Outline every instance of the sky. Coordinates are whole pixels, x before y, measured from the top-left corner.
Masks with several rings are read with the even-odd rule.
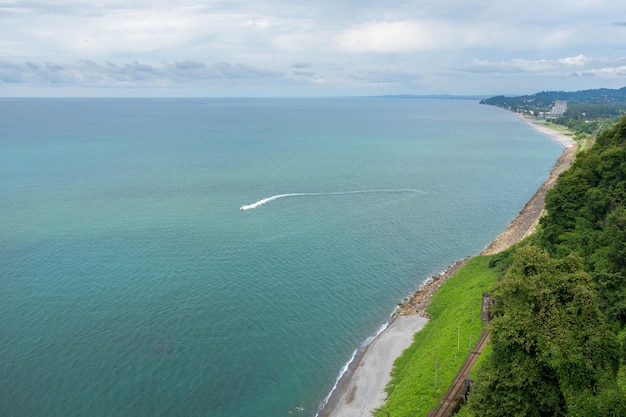
[[[620,88],[626,86],[626,1],[620,0],[385,0],[212,0],[0,0],[0,97],[29,96],[180,96],[229,97],[419,95],[443,94],[460,95],[520,95],[549,90],[573,91],[594,88]]]

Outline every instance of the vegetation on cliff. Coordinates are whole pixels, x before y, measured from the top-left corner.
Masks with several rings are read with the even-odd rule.
[[[619,123],[599,136],[591,149],[580,154],[569,170],[562,174],[554,188],[548,192],[546,199],[547,214],[541,219],[538,231],[514,252],[512,265],[494,291],[497,301],[491,326],[493,351],[482,368],[465,414],[480,416],[621,416],[626,415],[626,398],[618,384],[618,370],[624,359],[623,341],[617,336],[626,325],[626,116]]]
[[[589,151],[579,154],[572,167],[560,177],[556,186],[546,195],[546,214],[540,221],[540,229],[534,238],[534,242],[545,249],[553,256],[560,258],[575,253],[585,260],[585,270],[590,273],[599,294],[599,304],[609,320],[620,327],[626,326],[626,116],[619,123],[599,136],[595,144]]]
[[[583,269],[583,260],[574,254],[561,259],[552,259],[546,251],[533,245],[518,249],[512,266],[493,292],[499,299],[493,311],[494,316],[491,326],[493,351],[483,366],[471,400],[472,411],[478,416],[626,416],[626,402],[617,384],[621,345],[598,307],[596,294],[590,276]]]
[[[491,345],[482,356],[479,369],[471,374],[475,381],[468,404],[459,411],[461,416],[626,416],[626,178],[626,115],[610,128],[600,133],[591,148],[580,152],[569,170],[564,172],[546,196],[546,211],[535,233],[510,249],[495,255],[474,258],[435,294],[428,311],[433,317],[428,326],[416,335],[416,341],[395,364],[391,383],[387,386],[388,400],[374,415],[400,416],[425,415],[443,396],[461,362],[457,330],[468,325],[468,302],[477,296],[477,288],[455,291],[465,285],[474,286],[479,282],[481,291],[490,291],[497,298],[492,310]],[[452,369],[442,370],[444,363]],[[493,280],[499,274],[499,283]]]

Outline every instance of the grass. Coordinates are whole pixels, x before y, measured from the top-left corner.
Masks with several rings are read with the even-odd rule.
[[[431,318],[425,327],[415,335],[413,344],[395,361],[391,380],[386,389],[388,396],[386,403],[373,414],[377,416],[406,417],[426,416],[430,410],[439,404],[466,358],[469,348],[473,348],[482,330],[483,324],[480,319],[481,312],[482,292],[487,292],[497,280],[497,271],[488,267],[491,257],[479,256],[473,258],[459,271],[442,285],[434,295],[427,310]],[[435,361],[439,364],[435,373]]]
[[[574,136],[576,132],[563,125],[555,123],[549,122],[545,122],[545,126],[550,128],[551,129],[572,137]]]

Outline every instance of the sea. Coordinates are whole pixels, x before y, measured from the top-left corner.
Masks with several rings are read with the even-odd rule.
[[[0,417],[106,417],[249,417],[314,416],[354,353],[384,325],[401,299],[454,261],[477,254],[508,225],[547,176],[563,148],[519,121],[513,113],[472,100],[384,98],[230,98],[184,99],[0,98]]]

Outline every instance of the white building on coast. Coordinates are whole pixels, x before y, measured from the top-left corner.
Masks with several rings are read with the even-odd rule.
[[[550,112],[546,113],[545,112],[545,117],[548,118],[554,118],[563,116],[564,114],[567,110],[567,101],[557,100],[556,99],[555,103]]]

